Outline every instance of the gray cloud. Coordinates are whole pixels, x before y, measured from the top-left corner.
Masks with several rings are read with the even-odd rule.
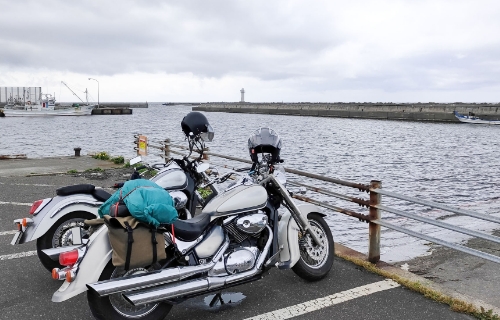
[[[496,31],[500,28],[494,13],[500,13],[500,4],[494,1],[480,0],[476,2],[439,0],[422,2],[387,0],[377,2],[356,0],[348,4],[340,2],[270,1],[77,1],[50,0],[46,1],[0,0],[0,57],[0,69],[14,74],[19,71],[40,70],[109,77],[137,73],[174,75],[191,74],[198,79],[249,78],[279,88],[281,84],[308,94],[339,90],[376,90],[388,92],[415,90],[474,90],[498,86],[500,39]],[[470,20],[459,23],[465,14]]]

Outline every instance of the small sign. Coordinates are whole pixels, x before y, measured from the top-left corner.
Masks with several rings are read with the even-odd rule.
[[[146,156],[147,154],[147,137],[145,136],[140,135],[138,138],[137,154],[140,155]]]

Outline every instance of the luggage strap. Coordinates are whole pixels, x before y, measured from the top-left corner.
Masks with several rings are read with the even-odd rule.
[[[134,242],[133,235],[133,230],[130,225],[126,220],[124,223],[127,229],[128,237],[128,243],[126,257],[125,266],[125,270],[128,271],[129,269],[131,256],[132,250],[132,243]]]
[[[157,245],[158,243],[156,239],[156,235],[157,231],[156,228],[150,228],[151,235],[151,239],[153,252],[153,259],[152,263],[155,264],[157,261]]]
[[[153,188],[150,186],[137,186],[126,194],[126,195],[122,197],[122,189],[120,189],[119,198],[118,202],[116,202],[120,205],[126,205],[124,201],[124,199],[128,196],[134,191],[139,188]],[[115,208],[115,213],[114,217],[117,217],[118,215],[118,205],[116,205]]]

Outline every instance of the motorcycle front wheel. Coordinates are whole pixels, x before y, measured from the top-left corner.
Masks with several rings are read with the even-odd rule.
[[[333,266],[334,254],[334,240],[330,228],[322,216],[318,213],[308,213],[308,220],[312,230],[318,235],[321,244],[313,244],[314,242],[309,234],[303,234],[299,232],[299,240],[300,258],[292,269],[297,275],[306,280],[311,281],[316,281],[325,277],[329,272]]]
[[[84,223],[82,222],[86,219],[94,219],[95,216],[86,212],[73,212],[64,216],[54,223],[50,229],[42,236],[37,239],[37,254],[42,264],[48,271],[52,271],[53,268],[63,268],[57,261],[55,261],[42,252],[42,250],[58,247],[72,245],[72,240],[71,229],[77,226],[83,229],[81,233],[85,238],[85,230],[83,230]]]
[[[135,307],[122,297],[121,293],[114,294],[104,297],[100,297],[94,292],[87,290],[87,298],[90,309],[95,318],[101,320],[128,320],[132,319],[147,320],[151,320],[164,319],[170,311],[172,307],[172,304],[162,303],[152,303]],[[147,272],[147,270],[140,268],[134,269],[127,272],[121,271],[113,266],[110,260],[101,274],[99,281],[107,280],[121,277],[135,275],[141,273]]]

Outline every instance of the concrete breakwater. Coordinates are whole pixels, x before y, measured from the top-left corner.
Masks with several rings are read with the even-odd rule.
[[[94,115],[121,115],[119,114],[125,115],[123,114],[131,115],[132,113],[132,109],[130,108],[106,108],[98,107],[100,108],[95,108],[93,109],[91,114]]]
[[[134,103],[112,102],[104,102],[99,104],[99,108],[93,108],[91,115],[130,115],[133,113],[132,108],[148,108],[148,103]],[[61,103],[58,107],[57,105],[55,109],[64,108],[75,104],[72,103],[70,104],[67,103]]]
[[[148,103],[146,102],[100,102],[99,105],[100,108],[148,108]],[[75,104],[82,104],[77,102],[72,102],[74,103],[61,103],[56,104],[56,108],[57,110],[58,106],[62,107],[66,107],[71,106]]]
[[[458,113],[467,114],[472,113],[481,118],[487,120],[500,120],[500,104],[483,103],[368,103],[258,103],[236,102],[238,103],[205,103],[191,108],[197,111],[216,112],[245,113],[312,116],[348,118],[377,119],[418,121],[459,122],[452,113],[456,110]]]

